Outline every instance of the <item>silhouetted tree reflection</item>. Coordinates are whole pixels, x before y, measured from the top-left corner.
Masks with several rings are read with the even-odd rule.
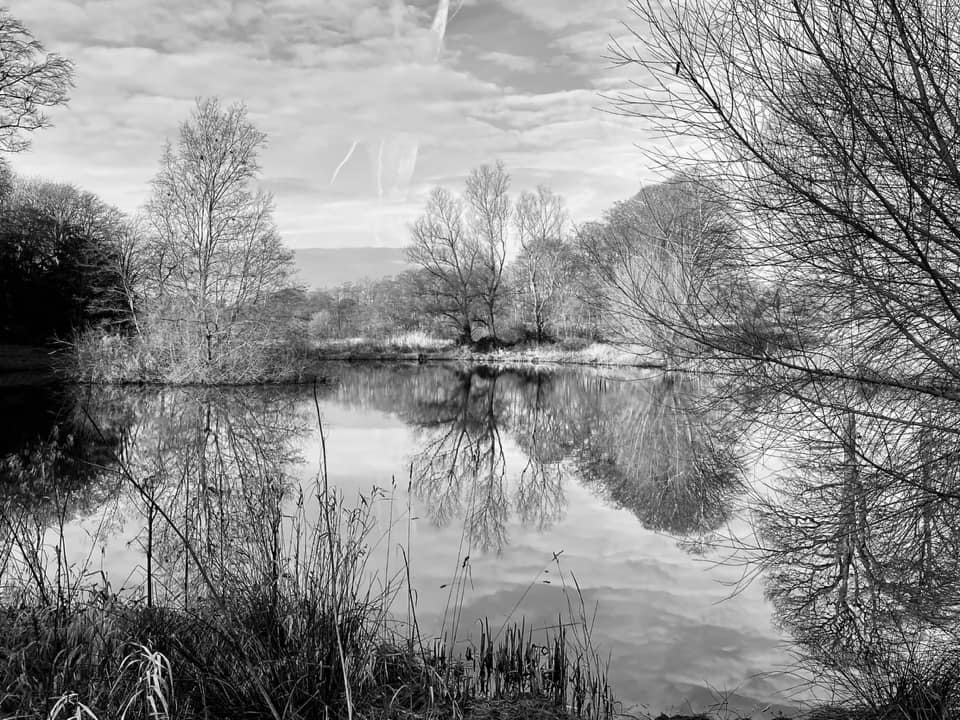
[[[85,410],[90,398],[88,389],[43,385],[1,388],[0,392],[2,443],[0,447],[0,591],[15,592],[24,580],[49,600],[63,591],[65,582],[47,583],[47,575],[60,578],[69,567],[62,545],[48,546],[45,535],[48,528],[63,527],[77,516],[111,504],[119,496],[120,484],[109,469],[109,463],[119,445],[121,434],[119,424],[104,421],[98,428]]]
[[[699,406],[702,393],[696,381],[677,377],[616,380],[574,372],[507,371],[484,367],[413,367],[397,370],[342,372],[340,392],[343,398],[396,412],[422,434],[412,465],[413,490],[431,511],[434,521],[442,525],[461,515],[466,520],[465,531],[474,546],[497,550],[507,542],[506,527],[511,512],[516,512],[523,523],[541,528],[561,519],[566,509],[565,476],[580,476],[611,502],[630,509],[646,527],[683,536],[702,537],[719,527],[729,516],[731,502],[740,490],[738,461],[732,449],[735,432],[720,425],[717,414]],[[523,451],[524,459],[508,469],[504,441],[505,434]]]
[[[942,676],[943,663],[954,663],[960,648],[960,436],[948,420],[949,403],[893,392],[875,393],[851,384],[827,389],[844,402],[823,403],[807,422],[790,424],[793,437],[792,470],[779,479],[777,492],[757,503],[757,541],[752,549],[766,570],[766,589],[781,623],[796,639],[805,659],[812,661],[820,674],[827,669],[845,689],[871,697],[865,686],[884,677],[892,689],[898,682],[920,683],[913,689],[927,697],[928,684]],[[871,699],[895,703],[891,694]],[[958,690],[954,672],[951,692]]]
[[[189,388],[144,394],[137,404],[137,418],[128,425],[119,456],[126,469],[126,479],[135,485],[128,497],[144,519],[144,528],[138,540],[145,554],[146,596],[151,603],[157,591],[181,596],[185,600],[204,592],[204,582],[236,584],[241,578],[264,584],[277,582],[281,563],[281,518],[283,506],[296,502],[296,492],[289,468],[297,461],[298,438],[309,427],[306,415],[297,410],[297,393],[279,390],[217,389]],[[195,577],[197,565],[204,568],[208,578]]]
[[[610,392],[600,412],[593,415],[575,455],[578,468],[588,482],[596,484],[611,501],[632,511],[647,528],[680,536],[704,536],[716,530],[730,518],[732,499],[742,491],[739,461],[734,449],[736,434],[733,428],[724,427],[715,411],[701,406],[702,394],[695,378],[667,375],[644,383],[628,396]]]
[[[15,558],[40,586],[51,571],[49,547],[56,548],[57,577],[68,570],[83,574],[84,568],[69,568],[60,546],[64,526],[79,516],[101,514],[98,544],[106,541],[111,529],[125,522],[144,529],[130,542],[143,550],[143,596],[150,604],[162,596],[180,598],[185,603],[206,591],[195,567],[202,565],[209,581],[221,582],[246,576],[260,582],[279,574],[281,506],[297,500],[289,469],[296,460],[297,437],[307,428],[306,418],[297,412],[297,394],[275,388],[226,390],[192,388],[137,391],[117,388],[83,388],[51,395],[44,418],[48,424],[32,443],[21,440],[19,450],[0,456],[0,512],[7,540],[20,543]]]
[[[475,540],[484,550],[501,548],[507,541],[506,526],[509,506],[505,483],[506,462],[500,428],[504,413],[503,394],[498,392],[499,374],[478,369],[452,371],[452,377],[442,385],[446,393],[425,402],[423,407],[422,446],[412,459],[413,490],[433,510],[435,523],[444,525],[457,515],[465,515],[465,532],[472,545]]]
[[[0,391],[0,494],[5,506],[42,514],[51,512],[50,508],[42,509],[54,499],[71,497],[69,512],[74,512],[80,507],[94,507],[113,491],[98,487],[120,439],[120,429],[115,423],[105,422],[99,430],[90,422],[83,409],[89,401],[89,390],[82,388],[66,388],[54,385],[6,387]]]
[[[564,517],[570,478],[581,477],[608,501],[630,509],[646,527],[699,540],[726,520],[739,485],[728,436],[717,431],[714,415],[698,407],[699,387],[683,378],[616,380],[580,373],[517,372],[481,367],[429,367],[343,369],[334,391],[350,404],[375,407],[399,415],[419,435],[411,463],[412,490],[428,509],[435,524],[462,522],[469,547],[495,551],[507,544],[511,516],[530,527],[544,528]],[[187,600],[198,595],[206,582],[234,585],[242,579],[268,586],[281,574],[283,516],[298,499],[291,473],[302,434],[313,427],[312,406],[299,390],[190,388],[137,390],[99,388],[72,412],[86,430],[71,429],[62,412],[51,420],[61,450],[46,445],[22,468],[57,468],[51,476],[90,477],[90,485],[104,489],[93,506],[104,504],[107,487],[116,507],[110,522],[142,527],[130,545],[143,553],[144,598],[150,603],[174,596]],[[82,467],[57,466],[65,447],[77,456],[76,443],[83,443]],[[18,485],[51,494],[38,478],[22,476]],[[209,577],[196,576],[201,565]]]

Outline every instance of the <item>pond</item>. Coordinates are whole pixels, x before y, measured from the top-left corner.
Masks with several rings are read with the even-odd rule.
[[[754,564],[743,548],[760,546],[754,524],[768,516],[756,507],[770,466],[779,462],[744,446],[744,433],[715,405],[701,404],[702,381],[689,377],[592,370],[522,371],[469,366],[332,365],[316,387],[185,388],[35,387],[1,389],[0,466],[4,522],[20,536],[5,548],[9,561],[33,552],[47,574],[152,601],[187,597],[196,585],[184,548],[228,566],[250,563],[254,547],[289,553],[300,519],[317,516],[317,487],[327,484],[373,519],[366,570],[372,583],[400,580],[393,608],[402,621],[414,615],[422,638],[439,637],[461,649],[475,644],[485,623],[495,633],[511,622],[538,629],[581,619],[592,647],[609,665],[607,673],[616,696],[635,711],[700,711],[725,702],[731,709],[768,717],[809,697],[793,664],[792,648],[767,575],[784,579],[784,567]],[[5,565],[4,583],[24,580]]]

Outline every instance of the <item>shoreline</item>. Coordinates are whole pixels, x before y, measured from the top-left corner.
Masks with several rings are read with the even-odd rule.
[[[639,346],[620,347],[604,343],[593,343],[581,349],[565,349],[554,346],[541,346],[500,349],[486,352],[472,350],[467,348],[419,349],[380,349],[358,344],[356,348],[316,348],[314,357],[321,362],[377,362],[444,363],[463,362],[499,366],[541,366],[620,367],[665,370],[667,366],[660,354]]]
[[[482,351],[462,347],[446,346],[440,348],[380,347],[372,340],[348,345],[316,347],[308,351],[302,370],[279,377],[268,377],[240,382],[221,381],[215,382],[174,382],[136,377],[120,377],[96,380],[73,377],[57,362],[56,354],[64,352],[48,346],[0,344],[0,387],[47,384],[60,381],[78,385],[235,387],[262,385],[305,385],[329,380],[329,374],[323,366],[328,363],[464,364],[507,369],[546,369],[568,367],[666,371],[668,367],[660,354],[639,346],[619,346],[597,342],[574,350],[552,345],[529,346]]]

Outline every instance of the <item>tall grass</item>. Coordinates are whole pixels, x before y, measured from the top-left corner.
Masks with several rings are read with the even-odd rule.
[[[122,335],[91,331],[78,335],[69,345],[69,352],[62,354],[61,369],[67,376],[86,382],[106,383],[235,384],[299,380],[305,372],[309,351],[303,338],[294,331],[260,322],[238,323],[217,335],[216,343],[205,344],[193,324],[186,321],[144,321],[138,335]]]
[[[92,557],[72,565],[68,559],[66,504],[58,504],[52,522],[40,523],[9,503],[0,510],[0,717],[111,720],[251,719],[304,720],[319,718],[450,717],[479,712],[493,702],[508,702],[522,713],[531,701],[559,716],[571,712],[593,719],[611,714],[612,704],[597,655],[590,655],[586,610],[571,603],[571,617],[537,634],[510,618],[497,633],[486,624],[478,646],[462,649],[455,628],[444,627],[440,639],[422,638],[416,620],[408,562],[381,569],[372,563],[378,549],[394,544],[393,495],[376,489],[353,504],[327,484],[325,454],[310,496],[265,492],[249,501],[253,541],[224,554],[204,551],[201,535],[179,526],[146,479],[118,460],[119,471],[142,505],[180,548],[182,567],[156,556],[158,543],[147,544],[145,586],[114,590],[106,576],[93,570]],[[375,508],[390,502],[388,527],[378,525]],[[180,580],[189,566],[194,585]]]
[[[832,691],[839,701],[816,709],[810,716],[810,720],[949,720],[960,717],[960,636],[956,631],[934,634],[901,628],[897,636],[883,638],[883,651],[866,653],[848,663],[837,662],[838,658],[828,657],[815,668],[818,687]]]
[[[335,339],[329,338],[318,341],[318,347],[321,353],[344,353],[358,355],[372,354],[423,353],[431,353],[452,350],[455,346],[453,341],[418,330],[387,334],[381,337],[359,337]]]

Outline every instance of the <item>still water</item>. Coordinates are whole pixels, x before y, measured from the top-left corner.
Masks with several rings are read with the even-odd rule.
[[[754,535],[747,500],[762,482],[764,460],[748,454],[720,412],[701,407],[695,379],[580,371],[524,372],[450,366],[330,366],[325,382],[313,387],[212,389],[26,388],[0,390],[4,426],[0,435],[5,515],[28,520],[52,565],[68,567],[78,583],[109,583],[110,591],[142,597],[148,571],[167,578],[149,593],[174,595],[191,581],[180,548],[189,539],[200,553],[242,565],[250,547],[281,526],[289,528],[298,507],[308,517],[325,462],[328,483],[351,505],[369,508],[376,522],[370,536],[370,575],[410,581],[395,606],[402,618],[412,601],[422,636],[444,633],[460,646],[476,640],[482,618],[495,630],[508,620],[536,627],[556,625],[559,617],[586,616],[594,649],[610,660],[609,677],[616,696],[637,710],[700,711],[723,701],[734,709],[771,713],[805,697],[791,668],[790,643],[775,623],[762,579],[740,582],[755,569],[738,557],[735,547]],[[164,520],[178,525],[179,533],[163,531]]]

